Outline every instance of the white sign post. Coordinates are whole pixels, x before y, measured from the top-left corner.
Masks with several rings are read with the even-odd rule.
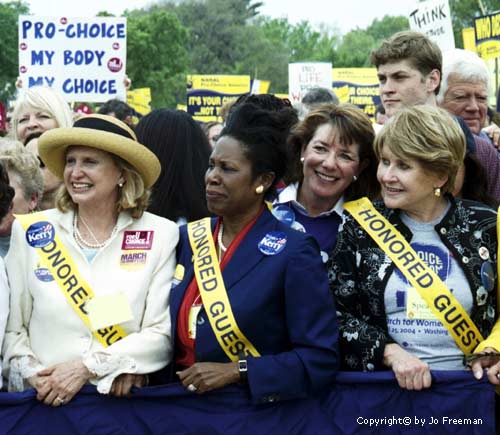
[[[315,87],[323,87],[331,90],[332,86],[332,64],[327,62],[302,62],[298,63],[293,63],[289,64],[289,98],[292,103],[296,103],[301,102],[302,98],[306,94],[308,89]]]
[[[124,81],[126,66],[126,18],[95,17],[91,18],[82,18],[19,16],[19,75],[24,89],[37,85],[50,86],[60,91],[67,101],[102,102],[112,98],[126,99],[126,91]]]
[[[440,47],[442,51],[456,48],[455,44],[451,16],[448,0],[429,0],[421,2],[416,2],[409,14],[410,28],[415,31],[425,34]]]

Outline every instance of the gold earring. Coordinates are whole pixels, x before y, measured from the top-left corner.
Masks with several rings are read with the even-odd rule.
[[[258,195],[263,193],[264,189],[264,186],[263,185],[259,185],[255,190],[256,194],[258,194]]]
[[[440,187],[436,187],[435,189],[434,187],[434,194],[436,197],[440,197],[441,195],[441,191]]]

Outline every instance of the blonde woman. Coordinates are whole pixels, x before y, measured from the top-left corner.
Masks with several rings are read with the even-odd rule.
[[[380,183],[383,201],[373,203],[381,218],[372,210],[361,213],[367,220],[374,219],[373,228],[381,229],[384,220],[393,225],[413,251],[402,249],[398,240],[399,256],[393,257],[396,248],[382,249],[364,226],[355,209],[350,210],[329,265],[330,285],[336,298],[339,317],[342,365],[345,370],[392,370],[402,388],[419,390],[431,386],[430,369],[449,370],[464,370],[464,346],[475,352],[496,353],[500,348],[493,336],[488,338],[496,321],[496,265],[497,257],[496,212],[483,204],[453,198],[454,181],[465,156],[465,138],[457,122],[441,109],[427,106],[416,106],[399,111],[386,125],[375,139],[375,152],[379,160],[377,176]],[[483,368],[488,367],[488,377],[492,383],[499,385],[500,364],[489,358],[477,358],[472,366],[475,376],[480,379]],[[449,290],[433,304],[445,314],[443,320],[421,297],[441,284]],[[433,285],[426,289],[423,281],[412,281],[420,272],[427,273],[425,267],[434,272]],[[384,232],[385,243],[393,239],[393,233]],[[457,309],[447,310],[455,299]],[[456,332],[457,342],[453,338],[450,329]],[[473,332],[472,323],[479,333]]]
[[[128,394],[132,386],[145,385],[147,374],[161,369],[169,363],[171,354],[169,335],[170,324],[168,312],[169,290],[175,264],[175,248],[178,238],[178,229],[175,223],[146,212],[150,191],[160,172],[160,164],[155,155],[138,142],[134,133],[128,126],[115,118],[103,115],[92,115],[76,120],[74,127],[49,130],[40,137],[39,152],[50,171],[63,180],[63,188],[58,194],[57,209],[18,217],[14,223],[10,250],[5,260],[11,288],[11,309],[6,335],[4,351],[10,390],[36,389],[38,399],[47,405],[60,406],[69,402],[87,382],[95,384],[99,392],[122,396]]]

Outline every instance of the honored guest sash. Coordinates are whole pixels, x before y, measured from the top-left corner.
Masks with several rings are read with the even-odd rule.
[[[471,354],[476,347],[483,339],[480,332],[467,313],[442,281],[425,263],[418,255],[397,229],[378,212],[367,197],[345,203],[344,207],[379,246],[391,259],[428,305],[436,317],[446,328],[465,355]]]
[[[42,263],[49,271],[62,292],[73,309],[97,339],[105,348],[128,335],[120,325],[114,325],[96,330],[92,330],[88,314],[85,309],[85,303],[94,297],[93,291],[80,274],[69,253],[55,231],[54,225],[48,221],[43,213],[39,212],[31,214],[16,215],[16,219],[20,222],[26,234],[26,240],[29,245],[37,250]]]
[[[232,361],[238,361],[240,354],[249,355],[259,358],[260,354],[240,330],[235,320],[222,277],[211,230],[211,221],[209,217],[186,224],[191,248],[193,252],[194,272],[203,304],[212,328],[221,348]]]

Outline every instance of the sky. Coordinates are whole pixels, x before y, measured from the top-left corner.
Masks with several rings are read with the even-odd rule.
[[[264,4],[260,10],[261,14],[277,18],[286,18],[294,24],[304,20],[309,22],[316,27],[323,23],[330,27],[337,28],[342,35],[357,27],[365,28],[376,18],[381,18],[385,15],[407,15],[418,0],[378,0],[374,1],[362,0],[261,0]],[[69,0],[29,0],[30,9],[33,15],[50,16],[65,15],[69,17],[86,17],[93,16],[102,9],[119,16],[125,9],[134,9],[154,4],[155,0],[80,0],[76,2]],[[1,3],[8,0],[0,0]]]

